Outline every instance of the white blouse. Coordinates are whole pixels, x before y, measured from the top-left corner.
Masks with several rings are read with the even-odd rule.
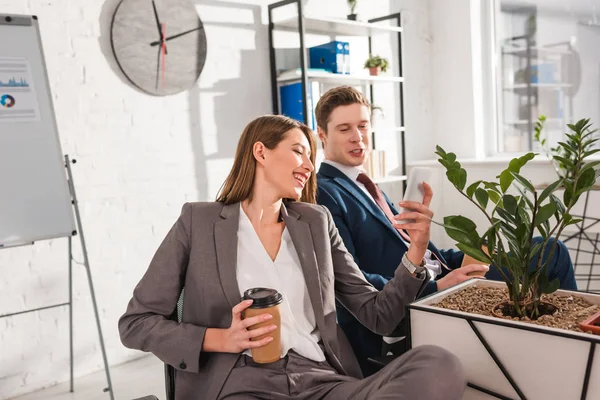
[[[281,323],[281,357],[285,357],[291,348],[300,355],[317,362],[325,361],[325,356],[318,344],[321,338],[316,325],[314,310],[312,306],[300,262],[294,245],[286,227],[283,232],[280,248],[274,262],[271,259],[261,242],[249,219],[240,204],[240,216],[238,232],[237,264],[236,268],[238,285],[241,297],[248,288],[263,287],[277,290],[283,297],[283,301],[280,305]],[[249,348],[244,354],[251,355]]]

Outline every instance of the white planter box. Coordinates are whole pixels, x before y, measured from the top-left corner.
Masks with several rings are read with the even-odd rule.
[[[600,399],[600,336],[569,331],[445,309],[430,306],[451,294],[471,285],[498,287],[505,287],[505,283],[473,279],[409,304],[409,346],[413,348],[428,344],[440,346],[455,354],[463,364],[470,387],[489,394],[478,398],[566,400],[577,399]],[[600,295],[559,290],[557,294],[580,296],[595,304],[600,304]]]

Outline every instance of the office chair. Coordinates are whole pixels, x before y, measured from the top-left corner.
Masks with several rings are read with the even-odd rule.
[[[172,366],[168,364],[165,364],[165,384],[166,396],[167,400],[175,400],[175,381],[176,369]],[[171,315],[170,319],[178,322],[182,322],[182,315],[184,294],[185,288],[183,288],[180,295],[175,312]]]
[[[387,343],[384,339],[382,346],[382,352],[380,356],[376,357],[370,357],[366,360],[380,369],[384,367],[396,358],[408,351],[408,340],[407,338],[408,324],[405,317],[396,328],[388,337],[400,339],[392,343]]]

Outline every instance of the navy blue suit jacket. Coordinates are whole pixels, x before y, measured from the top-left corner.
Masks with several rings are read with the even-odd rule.
[[[352,255],[368,281],[379,290],[394,276],[394,272],[399,265],[404,254],[408,248],[397,231],[392,225],[383,212],[367,195],[367,194],[338,169],[331,165],[322,162],[317,177],[318,187],[317,202],[327,207],[331,213],[335,223],[347,249]],[[347,335],[364,372],[369,373],[367,358],[381,355],[382,345],[382,337],[370,331],[359,323],[348,311],[338,304],[337,310],[338,322]],[[430,242],[428,247],[451,269],[460,267],[464,253],[454,250],[439,250]],[[420,296],[424,296],[437,291],[436,281],[430,281]],[[394,214],[399,213],[386,196],[386,200]],[[442,276],[448,271],[444,270]]]

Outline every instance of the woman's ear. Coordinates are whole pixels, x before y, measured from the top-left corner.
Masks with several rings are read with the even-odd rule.
[[[253,147],[253,154],[256,161],[262,165],[265,161],[265,158],[266,148],[262,142],[256,142]]]

